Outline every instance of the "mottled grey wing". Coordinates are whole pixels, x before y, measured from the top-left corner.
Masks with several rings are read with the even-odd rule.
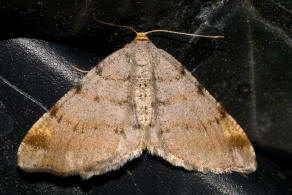
[[[191,74],[174,58],[166,52],[162,50],[156,50],[152,55],[156,58],[157,64],[154,70],[156,94],[156,114],[153,126],[148,136],[147,145],[148,150],[153,154],[159,155],[174,165],[183,167],[189,170],[196,170],[204,172],[210,171],[215,173],[219,173],[235,171],[248,173],[256,170],[256,165],[255,154],[251,144],[243,130],[236,122]]]
[[[18,150],[18,166],[27,171],[32,171],[49,172],[57,175],[64,176],[79,174],[84,178],[88,178],[122,166],[127,161],[140,155],[143,149],[144,135],[138,128],[136,117],[133,112],[130,88],[129,73],[132,65],[127,56],[124,48],[112,54],[95,67],[73,88],[56,103],[53,108],[42,116],[31,128],[23,140]]]

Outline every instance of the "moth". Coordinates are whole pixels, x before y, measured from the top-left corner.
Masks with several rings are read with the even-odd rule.
[[[182,167],[188,170],[196,170],[201,172],[226,173],[234,171],[245,173],[256,171],[256,158],[254,150],[249,140],[243,130],[237,123],[184,66],[164,50],[158,48],[148,39],[147,34],[155,31],[137,33],[134,41],[110,55],[88,72],[80,82],[68,92],[47,112],[33,125],[24,138],[19,147],[17,154],[18,166],[25,171],[34,172],[47,172],[61,176],[79,175],[84,179],[117,169],[129,161],[140,156],[145,149],[151,154],[160,156],[173,165]]]

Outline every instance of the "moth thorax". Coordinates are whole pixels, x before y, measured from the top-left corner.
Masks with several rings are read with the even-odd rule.
[[[154,89],[153,84],[153,80],[151,70],[151,66],[146,66],[142,67],[138,66],[135,69],[136,74],[136,78],[134,82],[134,99],[136,107],[137,119],[140,126],[145,129],[146,128],[150,125],[152,118],[153,113],[153,109],[152,107],[154,99],[153,94]]]

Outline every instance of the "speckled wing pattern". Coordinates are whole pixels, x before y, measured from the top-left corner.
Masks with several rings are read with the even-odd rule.
[[[98,175],[118,168],[128,161],[139,156],[145,148],[152,154],[159,155],[174,165],[183,167],[188,170],[197,170],[203,172],[221,173],[234,171],[247,173],[256,170],[255,154],[252,146],[242,129],[235,121],[222,107],[179,62],[166,52],[155,47],[150,41],[134,41],[118,51],[110,55],[94,68],[73,88],[65,95],[46,113],[34,124],[25,137],[18,150],[18,166],[27,171],[47,172],[62,176],[79,174],[83,178],[88,178],[94,175]]]
[[[197,170],[203,172],[223,173],[234,171],[246,173],[252,172],[256,170],[256,162],[254,150],[251,144],[243,130],[236,122],[224,109],[194,77],[172,56],[159,48],[153,56],[156,56],[159,65],[154,68],[156,95],[156,112],[155,125],[150,129],[151,135],[147,144],[148,150],[153,154],[159,155],[174,165],[183,167],[188,170]]]
[[[36,172],[47,172],[62,176],[66,176],[78,174],[83,178],[88,178],[122,166],[128,160],[134,158],[140,155],[144,146],[144,134],[139,130],[134,111],[131,105],[131,89],[129,77],[132,66],[123,48],[108,57],[97,66],[90,71],[81,81],[66,94],[46,113],[33,125],[23,140],[18,150],[18,166],[27,171]]]

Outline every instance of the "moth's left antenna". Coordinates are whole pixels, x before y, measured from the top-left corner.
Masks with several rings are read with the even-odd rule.
[[[117,27],[130,29],[132,31],[137,34],[139,33],[133,28],[129,26],[120,25],[106,22],[101,20],[97,19],[95,13],[93,13],[93,16],[94,20],[102,24],[104,24]]]

